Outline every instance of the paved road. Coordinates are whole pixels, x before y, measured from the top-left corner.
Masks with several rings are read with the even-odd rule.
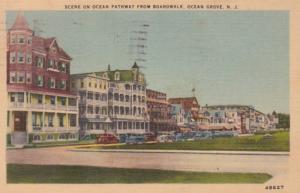
[[[287,179],[288,169],[288,155],[257,155],[217,154],[194,154],[172,153],[139,153],[117,152],[83,152],[69,151],[67,147],[55,147],[51,148],[41,148],[19,149],[7,150],[7,163],[37,164],[60,165],[82,165],[107,167],[130,168],[137,168],[160,169],[169,170],[192,171],[223,172],[257,172],[268,173],[274,176],[272,183],[280,182],[282,184],[284,179]]]

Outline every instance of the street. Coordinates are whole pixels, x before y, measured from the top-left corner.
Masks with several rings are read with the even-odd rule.
[[[217,154],[196,154],[174,153],[154,153],[156,152],[146,153],[141,152],[137,153],[129,152],[84,152],[70,151],[72,147],[53,147],[49,148],[39,148],[15,149],[7,150],[7,163],[22,164],[60,165],[73,165],[96,166],[106,167],[127,168],[159,169],[166,170],[191,171],[222,172],[240,172],[245,173],[249,172],[256,173],[267,173],[272,175],[274,177],[270,180],[273,184],[278,181],[282,184],[286,178],[288,173],[288,155],[261,155]]]

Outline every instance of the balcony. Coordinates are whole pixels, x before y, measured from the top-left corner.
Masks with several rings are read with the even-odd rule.
[[[34,126],[33,129],[33,133],[62,133],[69,132],[73,133],[74,132],[78,132],[79,130],[79,128],[77,127],[44,127]]]
[[[12,108],[25,108],[26,106],[27,105],[23,102],[11,102],[10,104],[9,102],[9,107]]]

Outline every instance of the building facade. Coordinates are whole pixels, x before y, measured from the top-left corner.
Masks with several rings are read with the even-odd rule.
[[[71,90],[77,93],[78,98],[79,114],[79,124],[81,131],[81,136],[88,134],[102,134],[108,132],[112,130],[112,123],[108,115],[108,91],[109,83],[108,78],[105,78],[94,73],[86,73],[82,74],[71,74]]]
[[[263,129],[271,129],[276,126],[268,117],[268,116],[261,112],[257,110],[252,106],[248,105],[215,105],[211,106],[205,105],[202,109],[204,116],[210,120],[210,126],[214,127],[215,126],[217,127],[221,125],[225,125],[229,128],[236,128],[241,133],[251,133]]]
[[[147,89],[146,92],[147,98],[146,96],[147,103],[148,113],[150,117],[150,131],[156,133],[163,131],[175,131],[177,127],[176,122],[176,120],[172,119],[172,115],[171,113],[172,107],[167,100],[167,94],[165,93],[149,89]]]
[[[71,57],[59,46],[56,38],[44,38],[35,35],[33,30],[31,30],[24,16],[20,12],[13,25],[7,32],[7,74],[8,106],[8,131],[11,135],[11,142],[14,144],[22,144],[32,142],[42,142],[64,140],[78,140],[78,128],[77,123],[78,115],[76,95],[71,93],[69,86]]]
[[[191,129],[196,130],[198,126],[197,125],[201,122],[197,122],[201,119],[199,118],[200,112],[200,106],[198,102],[196,97],[187,97],[183,98],[171,98],[168,100],[171,105],[171,109],[172,109],[171,113],[173,118],[176,122],[177,126],[181,128],[187,128]]]
[[[72,76],[75,80],[74,86],[79,96],[79,101],[80,125],[82,130],[86,130],[89,133],[110,133],[118,135],[123,134],[144,134],[149,132],[150,125],[147,111],[146,96],[146,82],[144,74],[140,71],[139,66],[135,63],[130,70],[111,70],[109,65],[106,71],[95,72]],[[101,81],[107,87],[102,87],[102,91],[95,87],[95,83],[91,81],[98,81],[98,87]],[[97,92],[99,96],[106,96],[99,100],[102,102],[95,102]],[[86,82],[82,79],[83,75],[87,78]],[[89,87],[89,83],[92,88],[86,88],[85,84]],[[101,113],[96,113],[98,108]]]

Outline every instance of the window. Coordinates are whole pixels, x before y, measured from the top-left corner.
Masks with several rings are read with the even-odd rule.
[[[89,82],[89,87],[91,87],[91,82]]]
[[[47,135],[47,140],[49,141],[53,141],[54,139],[53,135]]]
[[[26,82],[30,84],[31,82],[31,73],[26,73]]]
[[[50,78],[49,83],[48,81],[49,86],[48,84],[49,88],[55,88],[55,78]]]
[[[41,87],[43,87],[43,76],[39,75],[36,77],[36,86]]]
[[[49,58],[48,64],[48,68],[54,68],[54,60],[50,59]]]
[[[48,114],[48,125],[49,127],[53,127],[53,119],[54,115],[52,114]]]
[[[15,72],[10,72],[10,83],[16,83],[17,81],[17,73]]]
[[[74,134],[70,134],[69,137],[69,139],[75,139],[76,137],[76,135]]]
[[[81,82],[81,88],[85,87],[84,86],[84,82]]]
[[[51,105],[55,105],[55,96],[51,96],[50,99],[50,101]]]
[[[125,87],[126,90],[130,90],[130,85],[128,84],[126,84]]]
[[[41,139],[40,135],[34,135],[33,137],[33,141],[40,141]]]
[[[18,72],[18,83],[25,83],[25,72]]]
[[[10,52],[10,63],[15,63],[16,61],[16,53],[14,52]]]
[[[96,84],[95,82],[94,87],[97,88],[97,83]]]
[[[24,101],[24,93],[18,93],[18,101],[19,103],[23,103]]]
[[[44,58],[40,57],[37,56],[36,59],[36,66],[40,68],[43,68],[44,66]]]
[[[62,72],[66,72],[66,64],[65,63],[61,63],[60,68]]]
[[[11,102],[15,102],[16,100],[16,93],[11,93],[10,100]]]
[[[65,106],[66,104],[66,98],[65,97],[61,97],[61,105]]]
[[[24,63],[25,61],[24,57],[24,53],[22,52],[18,52],[18,63]]]
[[[32,43],[32,37],[28,37],[27,40],[27,44],[31,45]]]
[[[31,64],[32,62],[32,55],[31,54],[27,54],[27,64]]]
[[[76,122],[77,118],[76,120],[76,115],[72,114],[71,116],[70,114],[70,126],[72,127],[76,127]]]
[[[95,94],[95,99],[98,100],[100,99],[100,94],[98,93]]]
[[[88,92],[87,97],[87,99],[93,99],[93,93],[92,92]]]
[[[118,80],[116,81],[120,80],[120,74],[121,73],[117,72],[115,74],[115,80]]]
[[[41,141],[41,136],[37,135],[34,135],[33,137],[33,141]]]
[[[61,80],[60,87],[63,91],[64,90],[66,89],[66,81],[65,80]]]
[[[93,106],[88,106],[87,113],[89,114],[93,114]]]
[[[25,40],[24,35],[18,35],[18,43],[20,44],[24,44],[25,42]]]
[[[100,113],[100,109],[97,105],[97,107],[95,107],[95,113],[98,114]]]
[[[43,102],[43,96],[41,95],[37,95],[38,104],[42,104]]]
[[[66,140],[66,135],[64,134],[60,134],[59,136],[59,140]]]
[[[58,114],[59,123],[59,127],[64,127],[64,115],[62,114]]]
[[[16,42],[17,36],[15,35],[11,35],[10,42],[11,44],[15,44]]]

